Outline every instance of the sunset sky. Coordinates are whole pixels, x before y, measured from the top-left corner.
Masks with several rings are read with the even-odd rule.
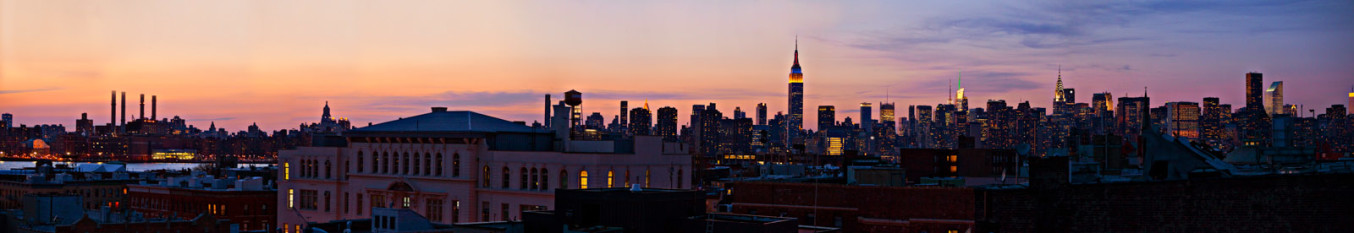
[[[1264,72],[1266,82],[1285,81],[1286,102],[1324,111],[1331,104],[1344,104],[1354,84],[1354,1],[1134,1],[1128,4],[1093,1],[599,1],[180,1],[176,0],[82,1],[0,0],[0,112],[15,114],[16,124],[65,124],[70,130],[81,113],[88,113],[96,124],[107,124],[110,90],[127,91],[129,118],[137,112],[137,94],[158,95],[160,117],[179,116],[204,129],[211,121],[234,132],[254,123],[269,131],[317,121],[326,100],[335,114],[363,126],[427,112],[433,106],[476,111],[511,120],[540,121],[543,95],[576,89],[584,93],[584,112],[601,112],[610,122],[623,98],[633,106],[676,107],[684,124],[693,104],[716,103],[728,117],[738,105],[750,113],[758,102],[768,103],[771,114],[786,110],[786,82],[797,34],[805,78],[805,127],[813,128],[817,105],[837,105],[839,118],[856,117],[859,102],[896,101],[899,116],[906,116],[906,105],[933,105],[946,101],[948,84],[961,73],[972,107],[983,107],[987,99],[1006,99],[1009,105],[1027,100],[1037,107],[1049,107],[1059,66],[1066,86],[1078,89],[1077,101],[1089,102],[1091,93],[1109,91],[1116,97],[1141,95],[1145,85],[1155,104],[1216,96],[1238,108],[1243,105],[1244,72]]]

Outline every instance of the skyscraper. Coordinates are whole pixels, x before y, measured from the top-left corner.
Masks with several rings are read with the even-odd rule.
[[[629,113],[630,121],[628,122],[631,135],[651,135],[652,117],[648,108],[637,108],[632,109]]]
[[[746,113],[740,109],[742,108],[740,107],[735,107],[733,114],[734,115],[734,119],[741,119],[746,118]]]
[[[835,124],[835,106],[831,105],[820,105],[818,108],[818,118],[817,131],[824,131],[834,126]]]
[[[888,102],[880,102],[880,121],[882,125],[889,128],[889,130],[896,130],[895,128],[897,125],[895,121],[895,107],[894,103]]]
[[[756,125],[766,125],[767,123],[767,107],[766,103],[758,103],[756,109]]]
[[[1350,111],[1349,108],[1354,108],[1354,87],[1351,87],[1351,89],[1349,93],[1348,94],[1348,103],[1347,111]],[[1354,112],[1350,112],[1346,114],[1354,114]]]
[[[1190,102],[1170,102],[1166,104],[1167,108],[1167,116],[1165,120],[1166,132],[1176,137],[1180,137],[1190,139],[1199,139],[1199,120],[1201,112],[1198,103]]]
[[[873,120],[872,103],[866,102],[862,102],[860,105],[860,125],[863,131],[868,132],[873,132]]]
[[[1277,81],[1272,83],[1263,96],[1265,105],[1266,112],[1270,115],[1285,114],[1283,95],[1283,81]]]
[[[794,54],[794,60],[789,74],[788,95],[789,122],[787,124],[787,130],[789,134],[788,140],[799,137],[799,132],[803,130],[802,122],[803,120],[803,98],[804,92],[803,75],[801,67],[798,60],[797,39],[796,40]]]
[[[629,113],[628,105],[628,101],[624,100],[620,100],[620,105],[619,122],[622,127],[627,127],[629,126],[628,119],[630,118]]]
[[[1092,100],[1092,108],[1096,115],[1104,115],[1108,111],[1114,108],[1113,98],[1111,93],[1107,92],[1100,93],[1094,93]]]
[[[1252,72],[1246,74],[1246,89],[1245,87],[1246,94],[1245,98],[1246,104],[1245,108],[1261,109],[1263,105],[1262,101],[1263,99],[1262,95],[1263,91],[1262,87],[1263,77],[1262,73]]]
[[[0,121],[4,121],[2,126],[5,128],[12,128],[13,123],[12,125],[13,118],[12,114],[8,113],[3,113],[5,114],[0,114]]]
[[[673,107],[663,107],[657,110],[657,123],[654,131],[656,136],[663,136],[664,140],[673,141],[677,139],[677,109]]]

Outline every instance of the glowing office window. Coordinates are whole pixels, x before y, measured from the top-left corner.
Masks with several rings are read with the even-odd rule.
[[[288,162],[289,163],[284,163],[284,180],[289,180],[290,176],[290,163]]]
[[[288,208],[294,208],[294,190],[292,189],[288,189],[288,194],[287,198],[288,204]]]
[[[607,187],[609,188],[614,187],[614,182],[613,184],[614,178],[614,171],[608,171],[607,178]]]

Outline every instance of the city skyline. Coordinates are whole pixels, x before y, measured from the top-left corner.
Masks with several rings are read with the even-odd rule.
[[[246,2],[173,4],[158,2],[90,8],[87,3],[0,2],[0,77],[0,111],[15,114],[15,124],[71,124],[84,112],[99,126],[108,118],[104,94],[111,90],[160,96],[159,118],[180,116],[202,129],[211,122],[236,132],[256,122],[265,130],[289,129],[311,121],[328,100],[336,117],[347,117],[358,127],[424,111],[431,106],[480,111],[515,121],[540,121],[539,97],[576,88],[584,93],[583,115],[598,112],[611,119],[621,100],[647,100],[655,109],[670,105],[680,110],[694,104],[718,103],[724,113],[766,102],[769,114],[788,113],[783,85],[798,34],[805,66],[804,105],[852,106],[861,102],[892,102],[899,106],[940,104],[953,95],[948,88],[962,70],[969,80],[966,95],[976,103],[1002,98],[1012,105],[1027,99],[1033,106],[1050,108],[1058,65],[1066,86],[1087,93],[1110,92],[1118,97],[1138,97],[1145,85],[1156,104],[1171,101],[1199,102],[1213,96],[1237,109],[1244,105],[1244,72],[1266,73],[1265,82],[1283,81],[1289,91],[1283,101],[1313,110],[1346,103],[1354,61],[1351,24],[1350,3],[1328,2],[1271,3],[1257,2],[1216,7],[1198,3],[1093,4],[1026,4],[1019,7],[889,3],[836,5],[831,2],[768,7],[757,3],[737,4],[686,22],[683,12],[702,12],[712,6],[665,3],[627,3],[626,11],[595,3],[567,4],[575,13],[559,13],[542,6],[485,6],[512,16],[485,13],[454,17],[442,14],[452,5],[422,4],[365,6],[359,3],[299,4]],[[442,23],[493,18],[507,22],[501,27]],[[1272,10],[1274,15],[1230,18],[1226,12]],[[889,9],[936,8],[915,15],[897,16]],[[1199,18],[1213,19],[1163,27],[1160,22]],[[837,121],[859,112],[843,106]],[[238,15],[255,15],[250,23],[229,20]],[[631,17],[635,22],[615,23],[612,17]],[[1047,12],[1069,11],[1068,15],[1049,17]],[[817,122],[815,114],[806,114],[804,122]],[[41,27],[48,20],[62,28]],[[556,27],[578,24],[567,31]]]

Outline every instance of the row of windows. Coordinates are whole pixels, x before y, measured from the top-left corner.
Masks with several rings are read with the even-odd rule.
[[[322,175],[324,179],[329,179],[333,177],[332,169],[332,165],[330,161],[326,160],[323,163],[323,168],[322,172],[318,160],[304,160],[304,159],[299,162],[300,164],[299,168],[300,172],[299,176],[306,178],[321,178]]]
[[[372,152],[370,156],[370,163],[367,163],[367,155],[362,151],[358,151],[356,160],[358,165],[355,172],[359,173],[380,174],[409,175],[443,176],[444,159],[442,153],[423,153],[421,161],[419,153],[399,152]],[[460,176],[461,159],[459,153],[453,153],[452,158],[452,167],[451,176],[456,177]]]
[[[530,168],[522,167],[518,169],[519,176],[518,189],[524,190],[550,191],[549,176],[550,172],[544,168]],[[505,189],[511,189],[511,169],[505,166],[501,170],[500,188]],[[481,186],[487,188],[492,187],[491,175],[491,171],[489,166],[482,167]],[[669,177],[677,180],[671,184],[676,184],[674,188],[683,188],[683,172],[679,169],[674,171],[669,168]],[[589,173],[585,170],[578,173],[578,184],[577,188],[583,189],[587,189],[589,184]],[[569,181],[569,172],[560,170],[558,188],[570,188]],[[606,188],[616,187],[614,171],[607,171],[606,178]],[[646,169],[644,172],[642,187],[650,187],[650,171]],[[621,187],[629,187],[632,183],[631,176],[627,170],[624,175],[624,183]]]

